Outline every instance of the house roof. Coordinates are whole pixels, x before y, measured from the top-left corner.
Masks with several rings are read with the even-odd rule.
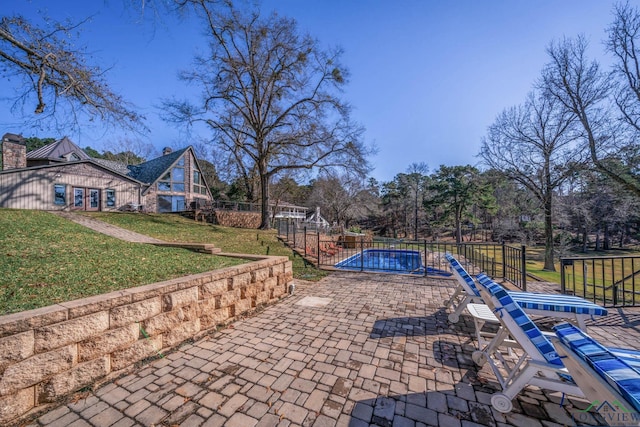
[[[293,208],[306,211],[310,209],[302,206],[298,206],[290,203],[280,201],[277,204],[278,209],[279,208]],[[273,207],[276,206],[276,203],[272,203],[269,205]]]
[[[42,165],[16,169],[12,169],[1,171],[0,170],[0,174],[8,174],[17,173],[25,171],[38,170],[52,168],[58,168],[62,167],[65,168],[69,166],[80,164],[86,164],[106,171],[117,175],[129,181],[139,184],[145,184],[139,181],[132,177],[117,171],[98,163],[93,160],[95,159],[88,159],[90,160],[85,160],[64,162],[52,164]]]
[[[38,160],[43,160],[43,159],[55,161],[82,160],[91,160],[91,157],[87,155],[84,151],[65,136],[65,137],[55,142],[29,152],[26,155],[27,159]],[[72,153],[76,155],[78,159],[72,159],[65,157]]]
[[[137,165],[128,165],[129,175],[139,181],[152,184],[164,175],[167,171],[185,152],[192,147],[188,147],[183,149],[182,149],[151,160],[147,162]]]
[[[124,175],[127,175],[131,172],[126,164],[118,161],[112,160],[103,159],[95,158],[91,158],[92,161],[99,164],[112,170],[120,173]]]

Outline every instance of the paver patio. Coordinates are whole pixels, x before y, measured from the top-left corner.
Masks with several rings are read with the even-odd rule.
[[[530,387],[517,398],[514,411],[507,415],[494,411],[489,402],[496,380],[488,367],[480,369],[471,362],[473,321],[465,315],[457,325],[451,326],[442,307],[454,289],[454,281],[385,274],[334,273],[317,283],[297,283],[296,292],[283,301],[194,343],[189,343],[117,380],[50,411],[33,422],[33,426],[243,426],[365,426],[369,425],[392,426],[546,426],[575,425],[571,414],[587,407],[588,402],[572,398],[559,405],[561,396]],[[640,309],[611,310],[606,318],[589,322],[589,332],[604,344],[632,348],[640,347]]]

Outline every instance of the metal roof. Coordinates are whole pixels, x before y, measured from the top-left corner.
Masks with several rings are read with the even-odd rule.
[[[65,136],[65,137],[53,143],[49,144],[27,153],[27,159],[38,160],[46,159],[47,160],[58,161],[81,160],[91,160],[91,157],[87,155],[84,151]],[[78,158],[74,159],[66,157],[73,153]]]

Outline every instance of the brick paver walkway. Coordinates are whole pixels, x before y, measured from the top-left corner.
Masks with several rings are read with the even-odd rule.
[[[126,241],[136,243],[163,243],[163,241],[109,224],[105,222],[71,212],[63,211],[50,211],[54,214],[84,226],[100,233]]]
[[[494,411],[489,404],[495,378],[487,366],[479,371],[472,361],[472,320],[466,316],[455,326],[450,326],[441,307],[452,291],[455,282],[404,276],[354,273],[335,273],[317,283],[298,284],[296,292],[285,300],[194,343],[189,343],[119,379],[41,416],[33,426],[237,426],[398,426],[546,426],[574,425],[570,412],[587,406],[585,402],[571,398],[559,407],[560,396],[530,388],[519,396],[513,412],[505,415]],[[605,343],[638,348],[640,340],[640,311],[613,312],[602,324],[592,323],[589,331]]]

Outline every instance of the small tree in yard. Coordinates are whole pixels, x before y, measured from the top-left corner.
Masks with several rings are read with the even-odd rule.
[[[246,15],[230,6],[226,7],[213,6],[205,0],[186,0],[203,19],[209,39],[209,54],[198,56],[192,69],[181,73],[181,79],[200,88],[202,95],[199,103],[175,100],[167,101],[168,112],[167,119],[190,126],[201,125],[212,134],[211,141],[220,148],[218,161],[237,164],[240,170],[257,170],[262,217],[260,228],[269,228],[269,186],[271,178],[288,170],[325,169],[343,167],[353,173],[364,174],[369,168],[366,158],[369,151],[361,141],[362,128],[352,122],[349,115],[350,107],[337,96],[346,82],[347,70],[339,63],[341,50],[324,51],[312,37],[300,35],[294,20],[272,14],[264,19],[257,11]]]

